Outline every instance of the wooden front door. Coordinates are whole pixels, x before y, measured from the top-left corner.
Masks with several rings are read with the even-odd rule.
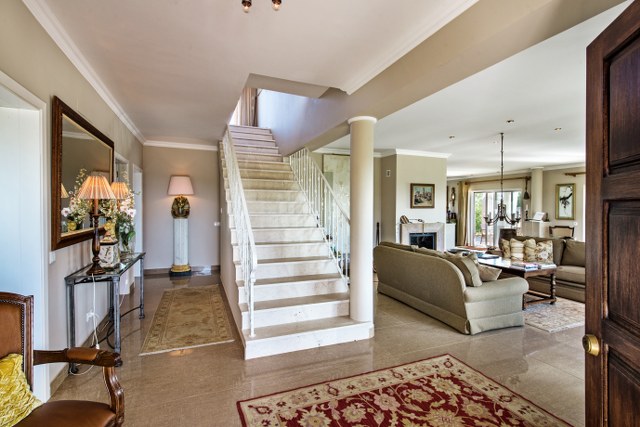
[[[587,292],[585,350],[591,345],[591,352],[586,354],[586,422],[588,426],[640,426],[640,0],[635,0],[587,49]]]

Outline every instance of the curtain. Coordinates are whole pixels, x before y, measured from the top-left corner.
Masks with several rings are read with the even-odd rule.
[[[244,88],[240,101],[240,115],[239,124],[243,126],[257,126],[257,89],[253,88]]]
[[[458,198],[459,208],[458,212],[457,243],[459,245],[466,245],[470,243],[467,241],[468,227],[467,221],[469,206],[469,184],[466,182],[461,182],[460,184],[461,188],[458,192]]]

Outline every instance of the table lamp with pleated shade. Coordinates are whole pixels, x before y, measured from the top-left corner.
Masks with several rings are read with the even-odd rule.
[[[98,175],[89,175],[86,179],[78,191],[77,197],[81,199],[93,200],[92,225],[94,229],[94,233],[92,245],[93,261],[92,267],[85,274],[93,275],[104,274],[105,270],[100,265],[100,260],[99,255],[100,249],[98,220],[100,215],[99,210],[99,200],[104,199],[114,199],[116,198],[110,186],[108,181],[104,176]]]

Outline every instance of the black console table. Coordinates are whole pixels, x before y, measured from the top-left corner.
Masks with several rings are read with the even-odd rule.
[[[79,284],[90,283],[101,283],[108,282],[110,287],[110,308],[109,312],[114,324],[114,331],[115,337],[114,350],[117,354],[121,352],[120,309],[119,299],[120,295],[120,277],[139,261],[141,273],[140,280],[140,292],[139,319],[144,318],[144,262],[145,252],[123,255],[120,263],[114,269],[106,269],[105,274],[95,275],[87,275],[86,272],[91,265],[88,265],[66,277],[65,281],[67,289],[67,319],[68,347],[76,347],[75,320],[75,286]],[[77,368],[71,364],[69,368],[71,372],[76,372]]]

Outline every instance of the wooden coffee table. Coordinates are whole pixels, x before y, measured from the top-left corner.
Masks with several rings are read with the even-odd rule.
[[[527,291],[526,294],[536,298],[530,301],[526,301],[523,294],[523,309],[530,305],[540,303],[547,303],[554,304],[556,301],[556,278],[555,280],[556,267],[547,267],[531,270],[525,270],[525,269],[512,266],[510,260],[505,258],[485,259],[478,258],[478,262],[484,265],[500,268],[504,273],[520,277],[526,279],[531,277],[546,276],[550,277],[550,289],[548,294],[532,290]]]

